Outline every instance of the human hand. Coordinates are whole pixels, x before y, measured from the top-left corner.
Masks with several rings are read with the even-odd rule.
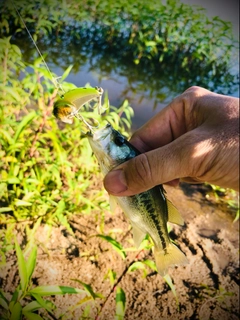
[[[145,191],[159,184],[168,183],[174,185],[178,184],[179,179],[192,183],[201,183],[206,182],[226,188],[232,188],[239,191],[239,99],[214,93],[200,87],[191,87],[175,99],[165,108],[134,133],[130,141],[142,154],[118,166],[108,173],[104,180],[104,186],[109,193],[118,196],[128,196]]]

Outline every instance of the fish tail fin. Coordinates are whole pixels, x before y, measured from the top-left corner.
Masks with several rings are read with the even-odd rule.
[[[180,265],[185,265],[189,262],[188,261],[184,253],[176,246],[172,243],[169,243],[169,244],[165,250],[158,250],[155,245],[154,252],[156,264],[156,265],[158,272],[162,277],[166,275],[168,272],[168,268],[173,266]]]

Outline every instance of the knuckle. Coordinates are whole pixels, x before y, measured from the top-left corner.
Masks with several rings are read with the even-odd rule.
[[[197,86],[192,86],[190,87],[183,92],[186,93],[194,95],[198,95],[198,93],[202,91],[202,88]]]
[[[185,101],[185,105],[191,105],[194,100],[195,102],[197,98],[203,95],[203,91],[204,89],[200,87],[194,86],[192,86],[183,92],[182,97],[184,103]]]
[[[152,176],[151,167],[149,161],[149,159],[146,153],[142,153],[142,154],[138,156],[138,160],[135,167],[136,169],[136,174],[139,180],[138,183],[142,185],[142,186],[146,186],[146,184],[152,184]]]

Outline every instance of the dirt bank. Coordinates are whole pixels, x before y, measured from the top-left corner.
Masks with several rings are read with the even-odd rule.
[[[47,237],[47,226],[41,227],[37,234],[37,241],[39,246],[37,264],[33,279],[35,285],[54,284],[82,287],[70,279],[78,279],[91,285],[95,291],[104,295],[107,299],[97,299],[78,308],[72,313],[68,313],[68,319],[82,319],[84,308],[90,303],[90,315],[84,319],[97,319],[106,320],[114,319],[116,309],[115,292],[107,276],[109,270],[116,272],[116,281],[126,294],[127,304],[125,316],[125,320],[194,319],[238,320],[239,316],[239,235],[238,222],[232,223],[234,217],[230,209],[213,204],[205,198],[204,190],[194,186],[188,187],[184,184],[177,189],[166,187],[168,196],[178,208],[185,220],[185,227],[172,226],[171,236],[187,256],[189,263],[186,267],[178,267],[171,269],[169,273],[175,284],[179,301],[179,310],[176,306],[176,301],[171,291],[165,282],[157,273],[147,268],[147,276],[140,270],[126,272],[129,265],[135,260],[153,259],[152,253],[148,250],[141,252],[136,259],[137,252],[127,252],[127,257],[124,261],[111,247],[109,243],[95,236],[99,233],[101,224],[100,217],[96,214],[85,216],[79,214],[71,218],[70,222],[75,235],[70,234],[60,227],[52,229],[49,239]],[[105,234],[114,233],[118,241],[126,248],[133,247],[130,226],[119,209],[114,215],[106,210],[104,230]],[[4,291],[12,292],[19,280],[16,265],[16,260],[12,255],[7,265],[1,272],[2,284]],[[82,300],[79,295],[66,295],[53,298],[58,308],[56,313],[59,315],[72,305]]]

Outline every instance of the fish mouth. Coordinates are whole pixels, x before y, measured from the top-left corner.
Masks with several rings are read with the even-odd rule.
[[[91,138],[92,138],[93,141],[99,142],[104,140],[112,133],[113,129],[110,123],[108,123],[105,127],[100,129],[93,133],[92,131],[87,132],[87,136]]]

